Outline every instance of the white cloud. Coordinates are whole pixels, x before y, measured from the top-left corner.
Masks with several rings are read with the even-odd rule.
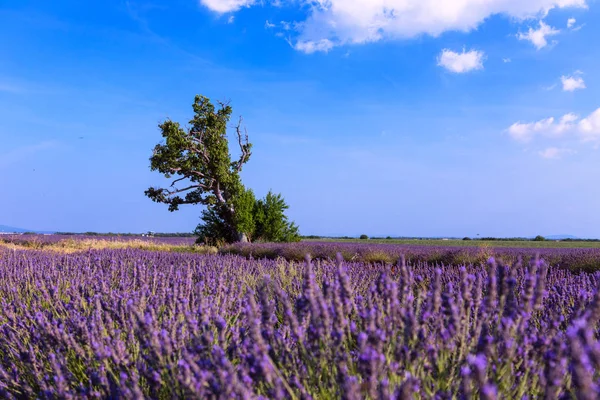
[[[583,141],[585,142],[594,141],[600,141],[600,108],[599,108],[586,118],[580,121],[578,128]]]
[[[507,130],[508,134],[515,140],[524,143],[530,142],[536,137],[540,136],[557,139],[563,137],[567,134],[571,137],[577,137],[583,142],[595,142],[600,143],[600,107],[585,118],[581,119],[576,115],[572,113],[565,114],[561,119],[557,121],[552,117],[535,122],[529,123],[524,123],[518,122],[510,126]]]
[[[307,54],[310,54],[316,52],[327,52],[333,48],[334,44],[330,40],[326,39],[322,39],[318,41],[300,41],[295,44],[294,48]]]
[[[230,24],[234,23],[235,19],[235,17],[236,16],[232,15],[228,18],[228,23]]]
[[[526,123],[517,122],[508,128],[508,132],[511,137],[516,140],[524,143],[529,142],[536,136],[559,137],[573,129],[578,118],[578,116],[572,113],[566,114],[557,122],[554,117],[547,118],[536,122]]]
[[[578,31],[583,28],[583,26],[586,24],[575,25],[577,21],[575,18],[569,18],[567,21],[567,28],[571,30],[572,31]]]
[[[267,19],[265,23],[265,28],[269,29],[272,28],[276,27],[276,25],[272,23],[270,23]]]
[[[585,89],[586,87],[584,80],[580,77],[576,76],[563,76],[562,75],[561,80],[563,86],[563,90],[572,92],[578,89]]]
[[[443,67],[454,73],[465,73],[474,70],[484,69],[483,68],[484,53],[480,51],[472,50],[468,52],[463,49],[462,53],[457,53],[448,49],[444,49],[438,58],[438,65]]]
[[[503,62],[506,63],[510,63],[512,60],[509,58],[503,58]]]
[[[324,43],[323,40],[328,40],[332,46],[366,43],[386,39],[410,38],[425,34],[433,36],[438,36],[447,31],[472,31],[492,15],[504,15],[515,19],[537,18],[544,17],[553,8],[586,7],[586,0],[395,0],[304,0],[299,2],[295,0],[283,0],[278,2],[291,5],[308,4],[308,18],[300,23],[296,40],[301,44],[295,47],[302,51],[306,43]],[[256,0],[200,0],[201,4],[219,13],[236,11],[242,8],[263,3]],[[331,46],[321,46],[326,52]]]
[[[561,119],[559,123],[555,128],[555,133],[559,134],[559,135],[564,133],[570,130],[574,127],[574,122],[576,122],[579,118],[576,114],[572,113],[569,113],[564,115]]]
[[[200,3],[208,8],[213,11],[220,13],[234,12],[240,9],[245,7],[249,7],[255,4],[257,2],[254,0],[200,0]]]
[[[508,132],[511,137],[516,140],[522,142],[527,142],[531,141],[534,136],[539,133],[547,131],[551,129],[554,123],[554,118],[551,117],[537,122],[531,123],[523,123],[519,122],[515,123],[508,128]]]
[[[535,30],[533,28],[529,28],[528,32],[524,34],[520,32],[517,36],[519,40],[526,40],[531,41],[538,50],[544,47],[548,44],[546,37],[551,36],[557,35],[561,31],[556,29],[555,29],[541,21],[539,29]]]
[[[566,148],[562,148],[550,147],[543,150],[538,152],[538,153],[542,158],[549,159],[559,159],[563,157],[564,156],[576,154],[576,151]]]

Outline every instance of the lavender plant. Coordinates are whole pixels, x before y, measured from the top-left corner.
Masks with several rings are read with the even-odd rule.
[[[404,399],[599,398],[600,345],[598,341],[600,312],[600,274],[574,273],[537,259],[508,265],[489,258],[486,269],[472,264],[458,267],[400,260],[395,266],[344,261],[341,255],[330,261],[251,260],[233,255],[206,255],[128,250],[102,250],[71,254],[0,249],[0,397],[9,399],[32,398],[279,398],[283,399],[338,398]]]

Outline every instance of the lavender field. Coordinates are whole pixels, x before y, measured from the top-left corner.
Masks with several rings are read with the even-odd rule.
[[[339,252],[345,261],[357,261],[371,264],[376,263],[395,265],[402,256],[410,263],[423,263],[458,266],[463,265],[476,265],[485,264],[490,257],[512,264],[523,258],[529,258],[539,255],[547,262],[554,267],[569,269],[574,272],[594,272],[600,269],[600,248],[579,248],[557,247],[537,248],[525,247],[521,248],[511,247],[496,247],[484,242],[476,247],[471,244],[467,246],[414,245],[396,244],[333,242],[329,241],[325,242],[309,241],[294,243],[241,243],[229,245],[220,249],[221,254],[235,254],[258,259],[276,259],[281,258],[298,261],[303,260],[306,254],[311,254],[315,258],[327,260],[335,260]]]
[[[37,244],[41,247],[48,245],[53,245],[62,242],[87,241],[127,242],[136,241],[142,241],[150,243],[173,245],[194,245],[196,237],[163,237],[135,236],[131,235],[123,236],[115,235],[111,236],[105,235],[87,235],[83,234],[71,235],[51,234],[47,235],[37,234],[10,234],[0,236],[0,241],[18,244]]]
[[[508,266],[491,259],[484,265],[446,266],[413,260],[392,265],[334,260],[314,261],[256,260],[234,255],[207,255],[135,250],[92,250],[69,254],[47,251],[0,248],[0,398],[24,398],[247,398],[448,399],[597,398],[600,381],[600,345],[598,341],[600,313],[600,273],[577,273],[536,260]]]

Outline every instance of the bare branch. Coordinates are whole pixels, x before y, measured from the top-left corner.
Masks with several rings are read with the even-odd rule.
[[[223,192],[221,191],[220,184],[217,180],[213,187],[213,192],[217,198],[221,205],[225,206],[229,209],[231,213],[234,213],[235,211],[234,207],[231,205],[227,205],[227,201],[223,195]]]
[[[241,127],[244,119],[240,116],[239,121],[236,127],[236,131],[238,138],[238,143],[242,154],[241,154],[239,159],[236,164],[236,168],[239,173],[242,168],[243,164],[247,162],[250,156],[249,145],[249,140],[246,128],[244,126],[244,136],[245,144],[242,138]]]
[[[189,174],[194,175],[200,178],[204,178],[205,176],[204,174],[198,171],[190,170],[183,172],[183,168],[178,167],[176,168],[173,167],[168,169],[169,174],[180,174],[184,175],[185,174]],[[186,179],[184,178],[189,178],[189,176],[186,176],[178,180]],[[175,181],[176,182],[179,180]]]
[[[223,109],[229,106],[230,106],[231,102],[230,98],[229,100],[223,101],[216,101],[221,107]]]
[[[200,189],[207,190],[207,186],[200,184],[194,184],[196,185],[191,185],[185,188],[181,189],[176,189],[171,191],[167,189],[162,189],[163,194],[166,196],[170,197],[176,194],[184,192],[193,189]]]
[[[177,179],[173,181],[171,185],[169,186],[174,187],[175,184],[180,181],[187,179],[187,177],[185,176],[182,177]]]

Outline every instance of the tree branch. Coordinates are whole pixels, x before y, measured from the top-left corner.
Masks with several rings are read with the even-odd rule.
[[[177,179],[172,182],[170,186],[173,187],[174,187],[175,184],[180,181],[184,180],[188,178],[187,176],[183,176],[183,177]]]
[[[207,190],[206,186],[202,184],[194,184],[196,185],[191,185],[185,188],[181,189],[170,190],[166,189],[160,189],[163,193],[163,195],[170,197],[176,194],[184,192],[193,189],[200,189]]]
[[[235,209],[233,205],[231,204],[227,204],[227,200],[223,194],[223,193],[220,186],[220,182],[216,181],[215,182],[213,188],[213,192],[215,196],[222,206],[226,207],[233,214],[235,213]]]
[[[196,142],[195,140],[191,140],[196,143],[197,146],[201,146],[202,150],[201,151],[197,149],[198,148],[192,146],[190,147],[184,147],[184,150],[186,150],[195,154],[201,155],[207,163],[210,161],[206,148],[204,145],[204,143],[200,141]]]
[[[242,135],[241,131],[241,127],[243,119],[240,115],[239,121],[236,127],[236,131],[238,138],[238,143],[240,147],[242,153],[239,159],[236,163],[236,169],[239,173],[241,171],[242,167],[248,160],[251,154],[250,149],[248,134],[246,129],[244,128],[245,143],[243,143]]]
[[[185,176],[175,181],[176,182],[190,177],[185,174],[189,174],[194,175],[200,178],[204,178],[205,176],[204,174],[198,171],[192,170],[185,171],[185,173],[182,172],[184,168],[170,168],[169,171],[171,174],[175,174],[180,173],[187,176]]]
[[[221,101],[217,100],[216,102],[220,105],[221,109],[225,109],[226,107],[230,106],[231,102],[231,100]]]

